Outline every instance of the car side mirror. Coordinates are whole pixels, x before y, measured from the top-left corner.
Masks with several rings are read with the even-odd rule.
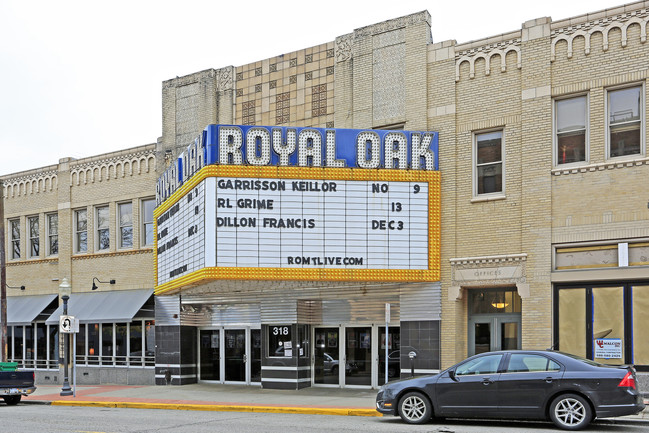
[[[457,381],[457,376],[456,378],[455,370],[452,369],[448,371],[449,376],[453,381]]]

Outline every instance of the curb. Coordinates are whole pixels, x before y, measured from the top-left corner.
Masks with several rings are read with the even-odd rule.
[[[104,402],[88,401],[84,402],[74,401],[53,401],[48,403],[54,406],[89,407],[123,408],[144,409],[153,409],[207,411],[232,412],[278,413],[292,414],[329,415],[350,416],[381,417],[382,415],[374,409],[350,408],[292,407],[229,405],[189,404],[138,403],[134,402]]]

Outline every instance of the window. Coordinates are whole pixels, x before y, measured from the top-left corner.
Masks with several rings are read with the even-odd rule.
[[[641,153],[641,139],[643,126],[642,115],[642,86],[608,91],[608,119],[609,141],[609,155],[611,158]]]
[[[634,364],[637,368],[645,371],[649,370],[649,341],[646,337],[646,325],[649,314],[649,285],[645,282],[610,282],[603,284],[588,284],[559,286],[555,287],[554,320],[554,335],[555,347],[559,350],[606,364]]]
[[[269,352],[268,356],[273,357],[291,357],[293,352],[292,347],[292,341],[291,336],[292,332],[291,325],[275,325],[268,327],[268,344]]]
[[[123,203],[118,205],[119,213],[118,217],[119,219],[119,248],[133,248],[133,226],[132,207],[132,203]]]
[[[491,374],[497,373],[503,354],[494,354],[492,355],[487,355],[470,360],[458,366],[455,373],[458,375]]]
[[[125,365],[153,367],[155,363],[154,359],[155,353],[155,331],[154,320],[137,319],[129,323],[81,324],[77,336],[77,355],[76,360],[78,365],[90,365],[121,366]]]
[[[502,156],[503,154],[502,131],[475,134],[475,160],[476,164],[475,169],[475,189],[477,195],[497,193],[503,192],[503,184],[502,180],[503,172],[503,165]]]
[[[538,355],[526,354],[512,354],[509,361],[509,364],[505,372],[508,373],[530,372],[549,371],[560,371],[560,365],[546,357]]]
[[[97,242],[97,250],[104,250],[108,249],[110,245],[109,220],[109,206],[103,206],[96,209]]]
[[[29,233],[29,257],[38,257],[40,248],[39,239],[39,217],[37,216],[27,218],[28,223]]]
[[[555,102],[556,154],[556,164],[565,164],[586,161],[587,127],[587,96],[580,96],[567,99],[558,100]]]
[[[81,209],[76,211],[75,212],[75,251],[78,253],[82,253],[87,252],[87,209]]]
[[[48,214],[47,217],[47,245],[48,249],[47,254],[50,255],[58,255],[58,214]]]
[[[154,241],[153,224],[153,213],[155,206],[155,200],[152,199],[142,200],[142,209],[141,216],[142,226],[142,245],[145,246],[153,245]]]
[[[20,221],[17,219],[10,221],[11,233],[11,251],[12,249],[11,258],[14,259],[20,259]]]

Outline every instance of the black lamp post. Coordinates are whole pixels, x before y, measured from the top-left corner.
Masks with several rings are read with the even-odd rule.
[[[73,392],[70,386],[68,376],[69,352],[69,334],[65,333],[62,333],[64,344],[64,381],[62,389],[60,393],[61,396],[66,396],[73,395]],[[68,315],[68,302],[71,292],[71,286],[66,278],[64,278],[59,286],[59,291],[63,304],[63,315]]]

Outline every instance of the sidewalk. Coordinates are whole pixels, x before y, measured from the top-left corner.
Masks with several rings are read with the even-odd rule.
[[[87,406],[133,408],[243,412],[291,413],[360,416],[383,416],[375,410],[376,390],[327,388],[308,387],[301,390],[273,390],[250,386],[207,384],[192,384],[179,386],[77,385],[76,396],[60,397],[61,386],[40,385],[34,394],[23,398],[23,403],[75,406]],[[616,423],[622,421],[649,423],[649,399],[644,399],[648,407],[640,414],[611,419],[610,422]]]
[[[376,390],[368,390],[328,388],[307,388],[300,390],[272,390],[249,386],[206,384],[192,384],[180,386],[138,386],[116,385],[91,385],[77,386],[76,396],[60,397],[61,386],[40,385],[34,394],[23,398],[22,402],[74,406],[94,406],[140,408],[188,410],[292,413],[363,416],[382,416],[375,409]]]

